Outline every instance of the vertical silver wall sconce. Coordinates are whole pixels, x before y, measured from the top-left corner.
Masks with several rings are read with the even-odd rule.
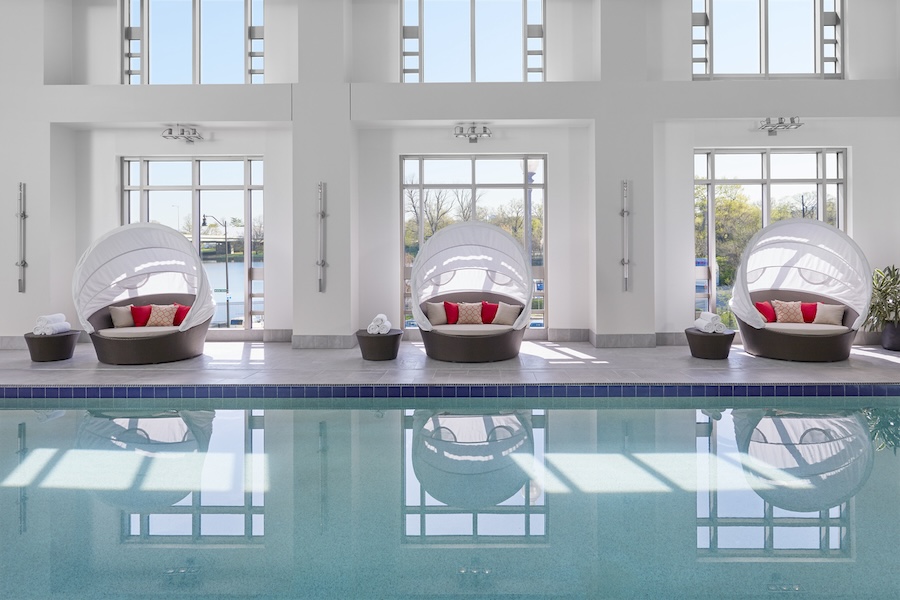
[[[318,270],[318,290],[321,294],[325,289],[325,268],[327,265],[325,258],[325,243],[326,239],[325,220],[327,216],[326,209],[326,186],[325,182],[319,182],[318,187],[318,236],[319,240],[318,249],[318,259],[316,263]]]
[[[623,243],[621,264],[623,268],[623,287],[624,291],[629,291],[629,267],[630,263],[629,254],[629,229],[630,225],[629,220],[630,215],[629,204],[629,186],[627,180],[622,180],[622,208],[620,212],[622,219],[622,237]]]
[[[19,183],[18,204],[18,211],[15,216],[19,219],[19,259],[15,266],[19,266],[18,293],[25,293],[25,268],[28,266],[25,255],[26,247],[26,235],[25,220],[27,219],[26,208],[26,185],[23,181]]]

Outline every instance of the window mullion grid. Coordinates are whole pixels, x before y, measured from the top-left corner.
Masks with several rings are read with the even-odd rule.
[[[244,47],[244,60],[245,66],[244,70],[245,84],[250,84],[252,76],[251,74],[252,62],[251,51],[252,53],[252,45],[250,32],[251,30],[251,0],[244,0],[244,37],[243,41]]]
[[[716,260],[716,241],[715,230],[716,226],[715,207],[716,203],[715,190],[715,174],[714,170],[715,160],[715,151],[711,151],[706,154],[707,158],[707,172],[709,179],[707,186],[707,243],[708,291],[709,311],[716,313],[718,291],[714,283],[718,280],[718,264]]]
[[[199,159],[193,159],[192,164],[192,228],[194,232],[194,243],[195,251],[200,255],[201,247],[201,216],[200,167],[200,163]]]
[[[527,6],[527,0],[522,0],[521,4],[522,14],[522,81],[527,83],[528,79],[528,19]]]
[[[761,182],[762,186],[761,195],[761,210],[762,222],[758,225],[762,228],[768,225],[770,221],[771,209],[771,200],[770,196],[771,190],[771,175],[770,163],[771,155],[769,151],[762,151],[763,178]]]
[[[713,4],[712,0],[706,0],[707,13],[708,17],[708,21],[706,29],[707,43],[707,55],[708,59],[707,74],[711,78],[715,72],[714,68],[714,54],[713,31],[714,24],[713,23]]]
[[[760,65],[763,76],[769,76],[768,27],[768,0],[760,0],[759,10],[760,9]]]

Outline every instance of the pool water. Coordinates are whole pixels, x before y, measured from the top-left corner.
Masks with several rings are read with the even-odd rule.
[[[894,549],[900,530],[900,462],[893,448],[900,442],[900,399],[843,399],[861,406],[836,407],[820,398],[778,398],[771,406],[730,406],[727,398],[698,398],[693,408],[555,408],[555,403],[518,409],[489,403],[442,409],[437,398],[399,408],[313,409],[210,408],[216,401],[206,400],[195,409],[131,411],[88,402],[80,409],[0,410],[0,578],[3,598],[616,598],[897,597],[900,593],[900,562]]]

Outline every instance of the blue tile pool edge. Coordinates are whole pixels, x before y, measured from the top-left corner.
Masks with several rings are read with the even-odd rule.
[[[433,405],[454,406],[533,406],[567,408],[585,408],[597,406],[660,407],[711,405],[711,398],[727,398],[727,404],[751,406],[789,404],[792,399],[819,399],[820,403],[845,405],[851,401],[900,398],[900,383],[790,384],[484,384],[308,384],[256,385],[236,384],[202,385],[0,386],[0,408],[90,408],[97,407],[136,408],[192,406],[204,405],[284,408],[351,407],[356,408]]]

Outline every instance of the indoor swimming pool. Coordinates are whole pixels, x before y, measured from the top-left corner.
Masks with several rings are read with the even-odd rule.
[[[541,396],[541,389],[521,396],[418,397],[414,385],[411,392],[383,398],[377,389],[294,408],[275,397],[143,397],[146,402],[91,393],[44,397],[5,390],[7,410],[0,410],[0,499],[3,539],[0,556],[4,598],[40,598],[616,598],[897,597],[900,577],[893,547],[900,534],[900,458],[900,400],[885,386],[858,387],[830,397],[815,386],[766,386],[719,395],[688,396],[660,389],[593,396]]]

